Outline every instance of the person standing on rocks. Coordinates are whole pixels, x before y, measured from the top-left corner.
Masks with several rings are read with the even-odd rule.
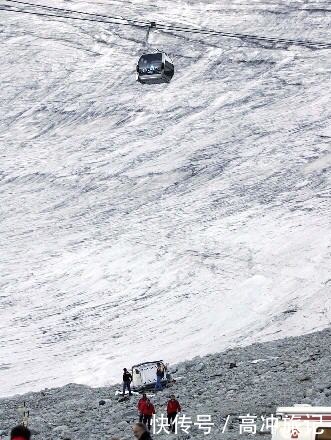
[[[176,425],[175,421],[178,413],[181,412],[181,408],[180,404],[178,400],[176,400],[175,395],[171,395],[169,400],[167,404],[167,415],[169,427],[170,427],[173,433],[176,429]]]
[[[146,426],[141,422],[139,422],[134,424],[132,429],[133,431],[134,437],[138,440],[152,440],[150,433],[147,431]]]
[[[129,392],[130,397],[132,394],[131,388],[132,376],[130,372],[125,368],[123,370],[123,397],[125,396],[125,392],[127,388]]]
[[[143,414],[143,422],[147,427],[149,431],[151,428],[151,420],[153,416],[154,413],[155,415],[155,408],[151,401],[147,398],[142,408]]]
[[[144,392],[142,397],[138,402],[138,406],[139,418],[139,422],[143,422],[143,416],[144,418],[143,412],[143,408],[147,400],[147,396]]]
[[[11,440],[30,440],[31,438],[31,434],[30,430],[26,427],[22,425],[19,425],[12,429],[10,437]]]
[[[157,390],[161,390],[163,389],[162,384],[161,382],[164,376],[164,369],[161,364],[160,362],[157,363],[156,378],[156,382],[155,389]]]

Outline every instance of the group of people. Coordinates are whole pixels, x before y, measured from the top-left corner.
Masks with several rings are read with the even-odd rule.
[[[159,361],[156,366],[156,379],[155,390],[161,390],[163,389],[162,382],[165,376],[165,367]],[[133,381],[132,374],[126,369],[128,368],[124,368],[123,371],[123,384],[122,395],[124,396],[127,389],[130,397],[132,394],[131,385],[132,379]]]
[[[145,392],[138,402],[139,422],[135,423],[132,428],[134,436],[139,440],[151,440],[150,432],[152,418],[155,413],[155,407]],[[175,432],[175,421],[178,413],[181,412],[181,407],[179,401],[175,397],[175,395],[171,395],[167,405],[167,414],[169,429],[173,432]],[[10,438],[12,440],[31,440],[31,433],[29,429],[23,425],[19,425],[12,430]]]
[[[19,425],[12,429],[10,436],[10,440],[31,440],[31,431],[26,427],[22,425]],[[145,424],[141,422],[139,422],[134,424],[132,430],[134,435],[137,440],[152,440],[149,432]],[[111,439],[114,440],[120,440],[118,439]]]
[[[155,407],[145,392],[138,402],[139,422],[134,425],[133,431],[137,430],[136,438],[141,439],[137,434],[142,434],[142,428],[145,427],[142,440],[148,435],[151,428],[151,423],[153,416],[155,413]],[[172,432],[175,432],[175,422],[177,414],[182,411],[180,404],[173,394],[167,404],[167,414],[168,424]],[[131,383],[133,379],[131,374],[125,367],[123,370],[123,386],[122,395],[125,396],[126,391],[128,391],[129,396],[132,396]],[[165,375],[165,370],[164,366],[159,361],[156,366],[156,375],[155,390],[163,390],[162,381]]]
[[[152,418],[155,413],[155,408],[153,404],[147,396],[145,392],[142,397],[138,402],[139,422],[144,424],[149,431],[151,428],[151,422]],[[173,433],[175,430],[175,422],[177,414],[181,411],[181,407],[179,401],[175,397],[175,395],[171,395],[169,400],[167,404],[167,414],[168,424]]]
[[[139,440],[151,440],[150,432],[152,419],[155,412],[155,407],[145,392],[138,402],[139,422],[135,423],[132,428],[134,436]],[[175,422],[177,414],[181,411],[180,403],[176,400],[175,395],[171,395],[167,405],[167,415],[169,428],[175,433]],[[10,437],[10,440],[31,440],[31,432],[25,425],[20,425],[12,429]],[[156,377],[155,390],[160,390],[163,388],[162,383],[165,373],[165,368],[161,363],[157,363],[156,370]],[[125,368],[123,370],[123,397],[125,393],[127,389],[131,397],[132,394],[131,386],[132,378],[131,373]]]

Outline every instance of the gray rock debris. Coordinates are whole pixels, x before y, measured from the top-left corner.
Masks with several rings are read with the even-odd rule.
[[[170,393],[175,393],[181,402],[184,413],[195,421],[198,415],[210,415],[214,424],[210,435],[206,436],[195,426],[186,434],[181,432],[179,436],[180,440],[205,438],[209,440],[247,440],[255,437],[245,434],[239,435],[239,417],[248,414],[257,416],[257,433],[259,438],[270,440],[270,433],[261,433],[261,416],[269,416],[275,412],[277,406],[305,403],[316,405],[331,405],[331,328],[321,332],[233,349],[229,351],[197,358],[172,367],[175,375],[183,377],[174,386],[159,393],[152,398],[158,414],[164,413],[167,400]],[[31,412],[30,424],[34,433],[33,440],[110,440],[115,437],[121,440],[132,439],[131,427],[133,422],[137,420],[136,404],[139,396],[132,396],[130,400],[120,402],[115,392],[120,389],[119,385],[103,388],[92,388],[82,385],[70,384],[58,389],[46,389],[40,392],[7,398],[0,400],[0,431],[5,439],[11,429],[18,421],[17,409],[25,400],[28,404]],[[155,439],[175,439],[173,435],[154,435]],[[224,434],[222,431],[228,417],[228,421]],[[232,362],[236,367],[228,368]]]

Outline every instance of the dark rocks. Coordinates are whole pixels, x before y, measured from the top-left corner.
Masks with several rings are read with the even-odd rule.
[[[316,334],[256,344],[213,355],[176,365],[177,374],[183,372],[183,377],[172,386],[152,397],[158,416],[166,412],[166,403],[170,393],[174,392],[181,402],[184,414],[194,419],[199,414],[209,414],[216,425],[207,439],[238,440],[247,440],[252,437],[239,434],[239,415],[250,414],[258,416],[274,414],[277,406],[290,405],[297,403],[307,403],[315,405],[330,405],[331,393],[331,343],[331,330],[325,330]],[[33,440],[109,440],[116,437],[122,440],[132,440],[131,426],[138,416],[136,406],[140,395],[127,396],[118,398],[116,392],[120,390],[120,385],[103,388],[91,388],[81,385],[70,384],[62,388],[47,390],[37,393],[30,393],[22,397],[18,396],[0,400],[0,432],[7,436],[12,426],[17,423],[17,407],[25,400],[30,409],[30,425],[34,432]],[[187,434],[181,433],[181,439],[201,439],[204,435],[195,428]],[[227,416],[231,417],[225,433],[221,432]],[[260,438],[270,440],[270,433],[259,433]],[[153,436],[159,440],[169,440],[169,435]],[[323,356],[319,355],[319,347],[323,347]],[[317,360],[311,360],[312,354]],[[306,362],[302,362],[302,358],[306,358]]]
[[[283,314],[293,314],[297,312],[297,309],[288,309],[284,311]]]
[[[311,377],[309,376],[302,376],[298,378],[298,381],[301,382],[311,381]]]

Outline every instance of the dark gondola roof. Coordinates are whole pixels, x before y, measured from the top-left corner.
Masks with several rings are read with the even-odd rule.
[[[164,365],[164,361],[162,360],[159,360],[155,361],[149,361],[145,362],[132,366],[132,369],[138,367],[143,366],[141,365],[152,364],[157,364],[159,361],[159,363],[163,363]]]

